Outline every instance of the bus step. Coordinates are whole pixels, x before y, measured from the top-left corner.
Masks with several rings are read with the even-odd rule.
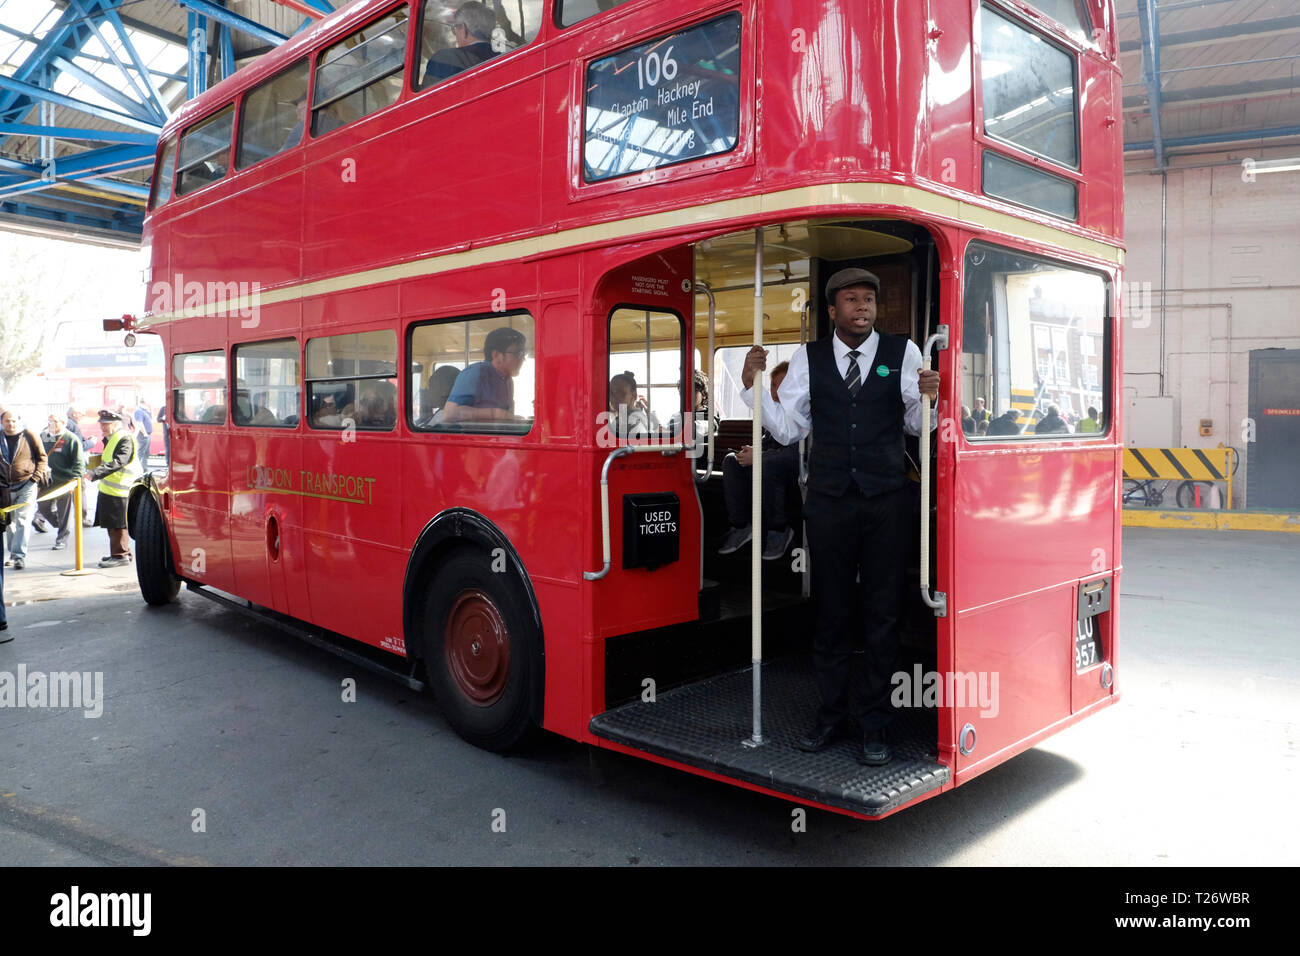
[[[746,668],[658,694],[654,702],[637,700],[601,714],[592,719],[590,729],[597,737],[793,796],[871,816],[880,816],[945,785],[950,780],[950,769],[936,760],[937,716],[936,710],[900,709],[887,735],[894,759],[883,767],[865,767],[856,761],[860,741],[842,738],[822,753],[810,754],[797,750],[796,741],[806,732],[816,709],[817,690],[810,662],[786,659],[763,664],[763,745],[753,748],[741,744],[751,736],[752,668]]]
[[[186,589],[218,604],[261,622],[270,624],[314,646],[329,652],[363,668],[398,681],[417,693],[424,690],[426,683],[414,676],[413,661],[325,630],[317,628],[272,610],[192,581],[186,581]]]

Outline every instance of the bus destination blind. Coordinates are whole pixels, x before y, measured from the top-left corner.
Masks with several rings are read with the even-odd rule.
[[[738,142],[741,15],[731,14],[645,43],[591,63],[586,72],[585,136],[583,153],[585,181],[593,182],[731,151]]]

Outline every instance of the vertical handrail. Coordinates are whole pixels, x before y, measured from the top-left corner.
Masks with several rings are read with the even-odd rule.
[[[713,410],[712,405],[715,401],[715,365],[714,356],[716,301],[714,294],[708,283],[697,281],[694,286],[696,294],[706,295],[709,303],[708,352],[708,394],[707,401],[709,406],[706,410],[705,423],[707,438],[707,466],[702,475],[697,475],[697,481],[701,483],[706,482],[712,474],[715,457],[715,430],[713,426]],[[694,427],[694,410],[692,406],[692,427]],[[693,443],[699,439],[693,436]]]
[[[761,700],[762,634],[761,591],[763,538],[762,525],[762,427],[763,391],[766,387],[766,370],[757,370],[753,384],[751,531],[751,648],[752,670],[752,736],[743,743],[747,746],[762,745]],[[754,346],[763,346],[763,298],[764,236],[760,226],[755,233]]]
[[[936,616],[946,616],[946,596],[941,592],[932,597],[930,591],[930,440],[931,405],[929,397],[922,394],[922,417],[919,440],[921,489],[920,516],[920,591],[923,602],[935,611]],[[926,342],[923,357],[922,370],[929,371],[931,367],[933,350],[936,344],[941,348],[947,348],[948,338],[948,326],[940,324]]]

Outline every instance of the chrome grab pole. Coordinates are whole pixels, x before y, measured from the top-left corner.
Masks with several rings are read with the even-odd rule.
[[[686,445],[680,444],[665,445],[648,444],[644,445],[626,445],[615,449],[608,455],[602,468],[601,483],[602,541],[604,565],[600,571],[592,572],[583,572],[583,578],[589,581],[600,580],[608,574],[612,565],[610,534],[609,494],[608,479],[611,466],[616,459],[628,454],[655,452],[668,455],[685,450]]]
[[[922,599],[940,618],[947,615],[946,593],[938,592],[932,597],[930,591],[930,438],[931,405],[929,397],[922,395],[922,417],[919,440],[921,489],[920,566],[920,590]],[[933,350],[937,343],[940,349],[948,348],[948,325],[940,324],[926,342],[923,357],[922,369],[927,371],[931,369]]]
[[[806,523],[802,523],[801,539],[804,557],[802,561],[801,584],[801,597],[810,598],[810,566],[806,558],[809,548],[807,538]],[[799,440],[799,485],[802,499],[806,504],[807,470],[806,458],[807,452],[807,436]],[[800,346],[806,349],[808,324],[811,308],[811,301],[807,300],[801,310],[800,323]]]
[[[761,717],[762,615],[761,593],[763,536],[762,525],[762,399],[767,377],[765,370],[758,370],[755,375],[753,383],[751,546],[751,646],[752,668],[752,737],[741,742],[746,746],[755,747],[763,744]],[[754,345],[761,347],[763,343],[763,299],[764,235],[761,227],[755,230]]]
[[[709,371],[708,376],[708,400],[709,407],[706,412],[705,421],[708,447],[707,458],[707,466],[702,475],[697,475],[697,481],[701,483],[707,482],[712,473],[715,457],[715,430],[713,426],[713,405],[716,401],[715,394],[715,365],[714,356],[716,301],[714,293],[708,283],[696,281],[695,292],[707,296],[709,305],[708,354]],[[692,384],[692,423],[694,423],[693,392]],[[699,439],[693,435],[693,442]]]

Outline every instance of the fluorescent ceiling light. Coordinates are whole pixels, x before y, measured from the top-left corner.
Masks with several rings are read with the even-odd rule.
[[[1300,157],[1291,159],[1265,160],[1258,160],[1253,163],[1251,170],[1254,174],[1272,173],[1292,171],[1300,171]]]

